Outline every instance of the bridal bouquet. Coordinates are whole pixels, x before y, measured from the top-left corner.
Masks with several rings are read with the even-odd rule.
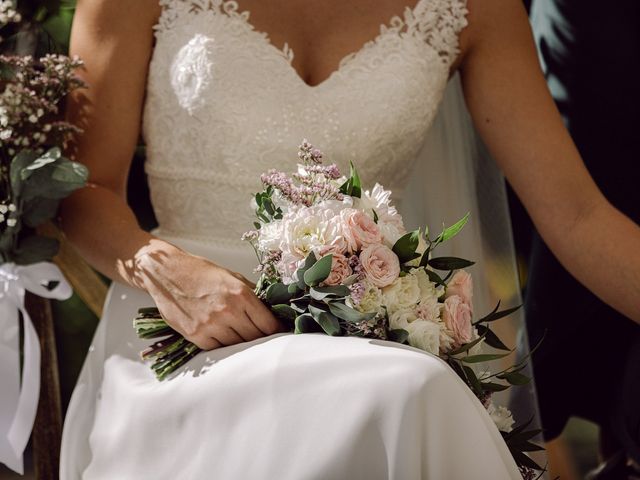
[[[539,431],[525,431],[526,424],[513,429],[514,419],[507,409],[491,402],[492,393],[530,381],[522,372],[525,366],[522,362],[497,373],[478,373],[474,366],[512,354],[491,329],[491,323],[514,312],[517,308],[499,311],[498,307],[487,316],[474,320],[472,278],[464,269],[474,264],[462,258],[434,256],[436,249],[460,232],[468,219],[468,215],[431,239],[425,230],[406,231],[401,217],[391,202],[391,193],[377,183],[371,190],[364,190],[353,164],[348,178],[343,177],[335,164],[323,165],[321,152],[305,141],[300,146],[298,171],[292,174],[271,170],[261,176],[264,189],[255,195],[256,227],[242,236],[255,249],[260,277],[255,292],[276,316],[296,333],[322,332],[328,335],[358,336],[404,343],[438,356],[447,362],[484,404],[510,448],[526,479],[531,478],[540,467],[522,452],[542,450],[530,441]],[[155,309],[142,309],[134,322],[138,335],[144,338],[162,338],[143,353],[143,358],[155,360],[152,367],[161,380],[197,353],[198,349],[171,329]],[[482,343],[507,353],[481,353]]]

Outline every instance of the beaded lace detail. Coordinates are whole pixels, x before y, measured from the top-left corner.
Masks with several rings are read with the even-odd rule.
[[[382,26],[376,38],[342,60],[337,70],[316,87],[306,84],[291,65],[294,53],[286,44],[281,50],[273,45],[268,36],[252,27],[247,10],[243,12],[233,0],[160,0],[163,9],[156,28],[156,45],[150,66],[143,128],[147,149],[147,170],[154,208],[163,234],[200,239],[229,246],[238,245],[240,235],[252,225],[251,193],[260,189],[259,174],[270,168],[289,170],[295,167],[299,142],[306,137],[324,152],[326,161],[337,163],[346,173],[349,161],[353,160],[367,185],[380,181],[400,198],[410,170],[436,113],[448,79],[450,66],[458,55],[458,34],[466,25],[466,0],[422,0]]]

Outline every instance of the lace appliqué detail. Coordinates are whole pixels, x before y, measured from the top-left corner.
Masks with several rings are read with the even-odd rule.
[[[381,28],[378,37],[344,59],[330,77],[314,88],[305,83],[291,65],[294,51],[276,48],[265,33],[255,30],[249,21],[249,12],[242,12],[234,0],[161,0],[163,11],[156,27],[156,44],[149,71],[143,128],[147,149],[147,170],[154,208],[162,231],[191,238],[206,238],[225,245],[242,245],[237,239],[253,222],[249,195],[260,188],[259,174],[271,168],[295,170],[297,145],[305,136],[324,151],[327,161],[335,162],[346,172],[350,161],[355,162],[366,185],[381,181],[400,199],[409,173],[437,111],[450,73],[448,69],[458,54],[458,34],[466,24],[466,0],[420,0]]]

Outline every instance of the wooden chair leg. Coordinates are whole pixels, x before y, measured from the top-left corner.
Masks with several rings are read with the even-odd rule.
[[[32,443],[34,458],[36,480],[55,480],[59,478],[59,459],[62,430],[62,416],[57,354],[54,331],[53,319],[49,300],[28,293],[25,303],[39,337],[41,352],[41,382],[39,402],[32,437]]]

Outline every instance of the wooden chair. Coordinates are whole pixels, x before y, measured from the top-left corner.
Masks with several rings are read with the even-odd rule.
[[[55,480],[59,478],[59,460],[63,420],[60,391],[59,372],[53,317],[49,300],[28,294],[26,298],[26,305],[40,340],[41,356],[41,382],[39,402],[32,437],[32,443],[36,480]],[[107,292],[107,287],[100,278],[77,253],[55,226],[49,224],[39,230],[42,234],[58,238],[61,244],[59,253],[54,260],[72,286],[74,290],[91,310],[100,318],[102,312],[102,308]]]

